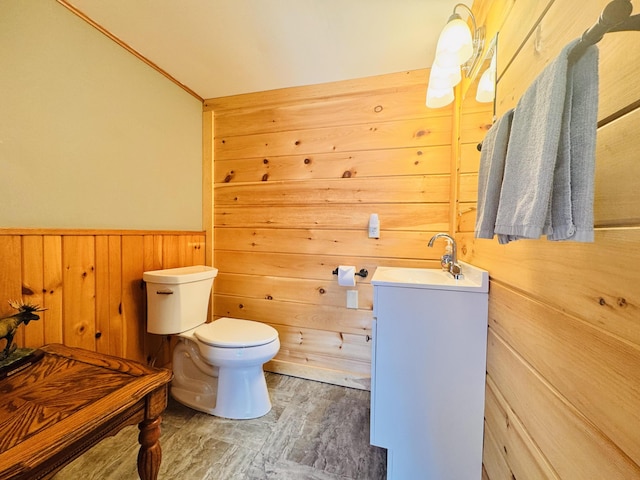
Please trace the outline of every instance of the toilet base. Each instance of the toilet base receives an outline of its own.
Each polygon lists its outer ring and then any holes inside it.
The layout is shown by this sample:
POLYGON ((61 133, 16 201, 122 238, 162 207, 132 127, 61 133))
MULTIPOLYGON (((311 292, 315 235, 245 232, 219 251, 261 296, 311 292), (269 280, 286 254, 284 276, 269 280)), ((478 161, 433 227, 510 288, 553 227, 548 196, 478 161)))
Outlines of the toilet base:
POLYGON ((261 417, 269 412, 272 408, 262 365, 236 368, 219 367, 218 388, 215 411, 211 414, 222 417, 237 419, 248 419, 261 417))
POLYGON ((196 410, 216 416, 232 419, 251 419, 263 416, 271 410, 271 404, 262 365, 231 367, 215 367, 204 361, 195 342, 184 338, 175 346, 173 354, 173 362, 174 378, 171 385, 171 395, 177 401, 196 410))
POLYGON ((170 390, 171 397, 180 403, 196 410, 213 415, 214 408, 209 408, 205 405, 216 405, 216 394, 200 394, 191 390, 176 386, 172 383, 170 390))

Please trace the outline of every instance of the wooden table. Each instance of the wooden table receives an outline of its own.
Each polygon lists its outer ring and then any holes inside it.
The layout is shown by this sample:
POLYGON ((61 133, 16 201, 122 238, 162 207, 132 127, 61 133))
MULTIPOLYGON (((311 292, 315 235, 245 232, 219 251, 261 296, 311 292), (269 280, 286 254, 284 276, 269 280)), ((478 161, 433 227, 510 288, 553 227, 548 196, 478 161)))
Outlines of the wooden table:
POLYGON ((15 374, 0 381, 0 479, 33 479, 49 478, 64 466, 106 437, 115 434, 125 426, 138 424, 140 449, 138 457, 138 473, 143 480, 156 479, 161 461, 160 436, 161 415, 166 407, 168 386, 172 373, 167 370, 147 367, 136 362, 60 345, 50 345, 40 348, 46 353, 39 362, 15 374))

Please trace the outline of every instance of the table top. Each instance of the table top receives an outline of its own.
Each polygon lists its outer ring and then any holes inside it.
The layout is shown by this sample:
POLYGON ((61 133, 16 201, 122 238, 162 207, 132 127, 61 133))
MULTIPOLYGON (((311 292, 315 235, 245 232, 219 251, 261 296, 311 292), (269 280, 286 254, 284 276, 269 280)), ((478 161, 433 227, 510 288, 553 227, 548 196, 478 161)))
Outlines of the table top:
POLYGON ((128 423, 137 423, 148 417, 159 416, 166 405, 166 397, 158 403, 153 412, 154 406, 144 401, 147 395, 168 384, 171 378, 170 370, 147 367, 137 362, 61 345, 48 345, 40 349, 46 353, 39 362, 10 377, 0 380, 0 478, 5 478, 27 470, 70 449, 75 448, 110 422, 128 423))

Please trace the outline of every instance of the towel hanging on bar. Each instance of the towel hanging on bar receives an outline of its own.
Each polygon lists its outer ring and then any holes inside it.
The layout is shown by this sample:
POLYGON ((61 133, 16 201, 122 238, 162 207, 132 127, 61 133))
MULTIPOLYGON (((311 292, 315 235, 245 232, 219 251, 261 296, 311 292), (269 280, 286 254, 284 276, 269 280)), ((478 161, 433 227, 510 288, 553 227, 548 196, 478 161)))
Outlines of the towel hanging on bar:
MULTIPOLYGON (((598 47, 592 47, 574 64, 569 64, 568 57, 580 40, 575 40, 565 47, 560 54, 533 82, 516 106, 509 135, 503 176, 497 206, 494 232, 482 232, 498 234, 500 244, 523 238, 535 239, 545 234, 551 240, 593 241, 593 173, 595 162, 595 142, 597 122, 598 70, 598 47)), ((484 212, 485 221, 492 213, 484 212)))
MULTIPOLYGON (((589 46, 596 44, 608 33, 631 31, 640 31, 640 14, 632 15, 633 6, 630 0, 614 0, 605 6, 597 22, 583 33, 579 41, 570 54, 569 62, 572 63, 581 56, 589 46)), ((478 151, 482 150, 483 141, 477 144, 478 151)))

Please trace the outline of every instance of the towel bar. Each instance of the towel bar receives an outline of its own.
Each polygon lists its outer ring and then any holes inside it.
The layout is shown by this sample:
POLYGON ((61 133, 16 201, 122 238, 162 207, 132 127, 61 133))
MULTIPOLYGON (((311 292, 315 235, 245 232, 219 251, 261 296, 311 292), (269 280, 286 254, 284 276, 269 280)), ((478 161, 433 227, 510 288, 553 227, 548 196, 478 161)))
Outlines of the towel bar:
POLYGON ((633 6, 630 0, 614 0, 607 4, 597 22, 590 28, 584 32, 579 43, 574 48, 569 57, 569 62, 574 61, 580 57, 586 50, 589 46, 594 45, 600 41, 606 33, 612 32, 631 31, 640 31, 640 14, 631 16, 633 6))

